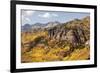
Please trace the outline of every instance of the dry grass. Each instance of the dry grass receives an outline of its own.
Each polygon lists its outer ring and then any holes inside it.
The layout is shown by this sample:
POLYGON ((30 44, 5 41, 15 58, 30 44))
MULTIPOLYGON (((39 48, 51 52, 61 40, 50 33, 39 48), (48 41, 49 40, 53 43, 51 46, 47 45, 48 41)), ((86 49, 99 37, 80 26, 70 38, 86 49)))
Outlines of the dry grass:
MULTIPOLYGON (((66 45, 65 47, 62 47, 64 48, 56 46, 56 49, 55 47, 53 48, 49 46, 50 47, 44 48, 47 46, 39 44, 33 48, 32 49, 31 51, 22 53, 21 57, 21 61, 22 63, 33 62, 40 62, 55 61, 62 61, 77 60, 87 60, 89 58, 90 52, 89 48, 86 48, 86 47, 79 49, 81 48, 76 48, 74 51, 69 54, 65 56, 63 56, 64 52, 69 51, 71 49, 70 46, 66 45)), ((37 37, 42 36, 40 35, 45 36, 48 34, 46 33, 40 32, 42 33, 33 34, 29 36, 29 35, 25 37, 24 36, 23 38, 23 42, 26 42, 27 40, 30 41, 28 40, 33 40, 37 37)), ((52 43, 49 43, 49 45, 53 45, 53 41, 52 43)), ((25 34, 23 35, 25 36, 25 34)))

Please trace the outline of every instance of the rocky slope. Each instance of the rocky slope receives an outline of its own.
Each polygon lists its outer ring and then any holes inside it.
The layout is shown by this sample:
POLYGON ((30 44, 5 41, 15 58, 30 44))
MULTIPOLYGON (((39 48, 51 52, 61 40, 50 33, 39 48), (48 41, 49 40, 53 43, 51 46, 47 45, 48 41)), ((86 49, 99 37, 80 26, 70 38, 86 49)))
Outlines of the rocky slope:
POLYGON ((65 42, 72 44, 70 45, 76 46, 80 44, 85 44, 85 42, 89 40, 90 34, 89 36, 90 32, 89 25, 90 27, 89 17, 86 17, 80 20, 76 19, 72 21, 65 23, 64 24, 55 26, 55 27, 48 30, 48 36, 52 39, 58 40, 61 41, 67 41, 65 42))
POLYGON ((50 61, 57 61, 61 60, 59 61, 68 60, 75 60, 84 59, 86 60, 90 58, 89 55, 90 46, 89 42, 90 38, 90 18, 88 15, 87 17, 80 19, 76 19, 65 23, 53 22, 43 25, 39 24, 38 25, 34 25, 35 29, 33 28, 31 28, 30 32, 29 30, 26 32, 22 32, 22 62, 35 62, 39 61, 37 62, 50 61), (29 57, 29 61, 28 59, 29 57), (77 56, 74 56, 75 55, 77 56))

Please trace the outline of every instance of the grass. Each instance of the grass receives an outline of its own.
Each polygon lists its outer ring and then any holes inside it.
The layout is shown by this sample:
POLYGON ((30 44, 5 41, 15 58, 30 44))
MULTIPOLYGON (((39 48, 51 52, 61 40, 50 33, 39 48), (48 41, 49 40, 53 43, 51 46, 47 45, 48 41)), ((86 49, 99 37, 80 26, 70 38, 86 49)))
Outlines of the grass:
MULTIPOLYGON (((70 46, 66 43, 65 43, 58 45, 59 43, 58 41, 57 44, 55 40, 52 40, 50 41, 47 36, 48 33, 46 32, 41 32, 43 31, 35 33, 29 34, 22 34, 22 41, 23 43, 27 42, 32 41, 34 42, 37 38, 43 36, 45 40, 41 42, 40 42, 35 46, 31 49, 33 50, 27 51, 26 50, 23 54, 23 50, 22 48, 21 58, 21 62, 24 63, 37 62, 41 62, 56 61, 62 61, 77 60, 88 60, 86 59, 90 58, 90 52, 89 48, 88 48, 84 46, 83 47, 79 46, 80 47, 74 48, 75 49, 71 52, 70 53, 70 49, 72 49, 70 44, 70 46), (69 54, 66 54, 67 53, 69 54)), ((24 48, 26 48, 25 46, 24 48)))

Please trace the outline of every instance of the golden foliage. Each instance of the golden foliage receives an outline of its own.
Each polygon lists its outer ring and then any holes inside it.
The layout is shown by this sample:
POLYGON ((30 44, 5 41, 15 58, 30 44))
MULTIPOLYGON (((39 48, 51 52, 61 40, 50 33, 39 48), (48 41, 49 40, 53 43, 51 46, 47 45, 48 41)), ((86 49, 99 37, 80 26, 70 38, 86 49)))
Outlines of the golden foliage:
POLYGON ((35 62, 40 62, 55 61, 62 61, 77 60, 86 60, 90 58, 90 49, 85 47, 81 48, 80 47, 76 48, 74 48, 74 51, 69 51, 73 48, 67 44, 63 44, 65 45, 63 47, 56 44, 57 42, 54 40, 50 40, 47 35, 49 33, 42 31, 38 31, 40 32, 32 33, 22 33, 22 41, 20 42, 25 43, 32 41, 34 42, 35 39, 41 36, 43 36, 47 42, 42 42, 42 44, 40 43, 35 46, 29 51, 26 51, 24 50, 29 48, 27 47, 25 47, 20 50, 22 50, 21 57, 21 61, 22 63, 35 62), (44 44, 45 43, 47 44, 44 44))

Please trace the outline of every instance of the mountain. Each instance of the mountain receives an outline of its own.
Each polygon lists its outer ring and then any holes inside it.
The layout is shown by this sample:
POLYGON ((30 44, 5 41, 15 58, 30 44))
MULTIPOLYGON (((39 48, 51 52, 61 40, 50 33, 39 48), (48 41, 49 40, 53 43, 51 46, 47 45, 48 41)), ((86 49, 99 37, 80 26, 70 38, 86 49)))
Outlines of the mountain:
POLYGON ((45 24, 38 23, 31 25, 27 24, 26 23, 23 27, 24 30, 30 33, 22 32, 21 38, 22 38, 21 44, 22 44, 21 48, 22 52, 21 57, 21 61, 22 63, 31 62, 36 62, 57 61, 61 61, 78 60, 89 60, 90 58, 90 18, 88 15, 87 17, 80 19, 75 19, 71 21, 63 23, 55 22, 49 22, 45 24), (29 32, 32 31, 31 33, 29 32), (29 30, 30 29, 32 30, 29 30))
POLYGON ((22 32, 24 31, 27 32, 25 31, 30 31, 31 27, 31 25, 30 24, 26 24, 22 26, 21 27, 22 32))
POLYGON ((32 29, 42 28, 46 25, 41 23, 40 23, 36 23, 32 25, 32 29))
POLYGON ((47 31, 48 32, 48 36, 50 39, 54 39, 60 41, 66 41, 68 43, 72 44, 74 47, 78 45, 79 44, 83 44, 87 41, 89 40, 90 34, 89 36, 90 32, 90 17, 88 16, 82 19, 75 19, 71 21, 64 23, 60 23, 56 21, 54 22, 49 22, 45 24, 37 23, 32 25, 26 24, 23 26, 22 25, 22 30, 25 31, 36 31, 34 32, 41 31, 47 31), (44 30, 45 29, 47 30, 44 30))
POLYGON ((54 22, 48 22, 45 27, 46 28, 51 28, 61 24, 61 23, 56 21, 54 22))
POLYGON ((49 22, 44 24, 42 23, 37 23, 33 24, 29 25, 31 24, 26 24, 23 26, 22 27, 22 31, 26 31, 24 32, 31 30, 29 31, 34 30, 32 31, 39 29, 45 29, 43 28, 47 29, 52 28, 60 24, 62 24, 56 21, 54 22, 49 22))
POLYGON ((85 18, 78 20, 80 19, 76 19, 72 21, 64 23, 65 24, 60 25, 56 25, 54 28, 48 29, 48 35, 50 39, 60 40, 58 41, 60 42, 61 41, 65 41, 70 44, 74 47, 75 47, 80 44, 84 44, 85 42, 89 40, 90 34, 89 36, 90 32, 89 26, 90 28, 89 24, 90 25, 89 19, 90 21, 89 17, 85 17, 85 18))

